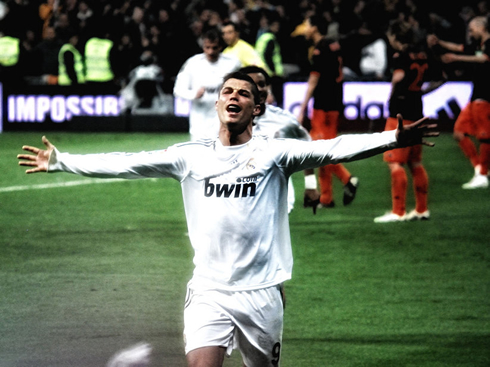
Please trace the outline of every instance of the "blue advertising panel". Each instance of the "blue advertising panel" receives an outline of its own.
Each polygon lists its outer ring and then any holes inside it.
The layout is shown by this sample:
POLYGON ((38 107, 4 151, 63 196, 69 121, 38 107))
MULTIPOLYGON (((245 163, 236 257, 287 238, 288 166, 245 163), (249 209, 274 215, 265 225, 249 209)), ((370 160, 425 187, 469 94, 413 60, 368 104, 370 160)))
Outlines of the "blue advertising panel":
MULTIPOLYGON (((103 124, 107 121, 114 126, 127 123, 122 114, 123 102, 116 90, 100 90, 100 88, 88 87, 30 86, 19 89, 8 88, 0 84, 0 131, 37 130, 67 130, 75 119, 86 121, 94 120, 98 124, 103 124)), ((343 118, 346 123, 365 123, 388 118, 388 102, 391 86, 390 82, 344 82, 344 105, 343 118)), ((423 96, 424 108, 424 116, 443 122, 454 121, 461 110, 470 99, 472 88, 471 82, 447 82, 439 88, 423 96)), ((307 82, 289 82, 284 84, 284 108, 296 115, 305 93, 307 82)), ((175 118, 188 117, 190 102, 175 97, 174 104, 175 118)), ((312 100, 310 101, 309 115, 311 113, 312 100)))
POLYGON ((34 86, 28 86, 21 89, 8 88, 0 85, 0 112, 1 122, 0 131, 35 130, 49 130, 66 129, 68 123, 79 116, 94 117, 111 117, 120 116, 122 108, 122 101, 115 91, 91 87, 86 87, 34 86))

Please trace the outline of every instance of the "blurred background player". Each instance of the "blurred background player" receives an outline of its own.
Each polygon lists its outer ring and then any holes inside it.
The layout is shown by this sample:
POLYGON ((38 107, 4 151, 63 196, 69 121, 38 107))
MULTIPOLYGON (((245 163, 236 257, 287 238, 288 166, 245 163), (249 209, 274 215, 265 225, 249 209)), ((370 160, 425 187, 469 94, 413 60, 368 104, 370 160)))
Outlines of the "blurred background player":
MULTIPOLYGON (((307 111, 309 101, 312 97, 314 100, 310 134, 313 140, 330 139, 336 137, 340 114, 343 107, 343 85, 342 62, 339 43, 325 38, 328 28, 328 24, 325 18, 317 15, 313 15, 308 18, 304 32, 306 39, 314 43, 313 55, 311 59, 311 69, 308 80, 307 90, 299 111, 298 120, 302 125, 307 111)), ((344 186, 343 204, 348 205, 354 200, 359 180, 355 177, 341 164, 319 167, 320 201, 320 207, 334 207, 332 173, 341 181, 344 186)))
MULTIPOLYGON (((425 40, 418 43, 409 24, 403 21, 396 20, 390 24, 387 33, 390 44, 394 51, 393 60, 393 68, 391 94, 389 101, 389 116, 385 125, 385 131, 396 129, 398 123, 397 115, 401 113, 405 119, 403 124, 409 124, 423 117, 423 110, 422 95, 440 86, 442 82, 440 76, 438 82, 430 83, 428 89, 422 91, 422 84, 430 78, 429 72, 436 68, 429 63, 425 40)), ((377 223, 395 222, 409 220, 427 220, 431 217, 428 208, 428 189, 429 181, 427 173, 422 163, 422 144, 388 151, 383 154, 384 161, 388 163, 391 176, 392 211, 373 220, 377 223), (408 166, 412 176, 415 195, 415 209, 406 214, 406 195, 408 180, 404 165, 408 166)))
POLYGON ((223 77, 230 72, 237 70, 241 67, 241 63, 236 57, 222 54, 223 44, 220 34, 216 29, 210 29, 203 36, 203 53, 198 54, 190 57, 184 64, 177 75, 173 91, 175 96, 191 101, 191 105, 189 117, 189 131, 191 140, 196 140, 202 138, 215 138, 218 136, 219 124, 216 116, 215 103, 217 99, 220 85, 222 84, 223 77))
POLYGON ((118 54, 112 38, 111 31, 107 25, 101 24, 95 27, 92 35, 85 44, 84 48, 85 76, 85 83, 94 87, 94 89, 99 91, 102 89, 109 91, 117 90, 117 80, 114 68, 118 61, 118 54))
POLYGON ((444 63, 458 62, 469 63, 474 66, 472 81, 473 88, 470 100, 460 113, 454 125, 453 135, 464 154, 470 161, 475 171, 473 178, 462 186, 465 189, 487 188, 489 184, 488 179, 488 167, 490 160, 490 33, 488 29, 489 24, 488 17, 476 16, 468 24, 468 35, 473 42, 470 46, 441 40, 435 35, 430 35, 428 39, 429 45, 434 46, 438 45, 447 50, 460 53, 446 53, 440 56, 444 63), (479 143, 479 153, 475 144, 470 136, 475 137, 479 143))
MULTIPOLYGON (((256 66, 248 66, 238 70, 248 75, 255 81, 260 93, 260 101, 262 109, 261 114, 254 119, 254 124, 253 133, 256 135, 264 135, 273 138, 290 138, 308 141, 312 140, 308 132, 304 127, 300 125, 295 116, 289 112, 279 107, 270 104, 266 102, 270 92, 271 84, 270 75, 263 69, 256 66)), ((316 208, 319 202, 320 195, 317 189, 317 181, 313 169, 304 171, 305 179, 304 207, 313 207, 313 212, 316 213, 316 208)), ((295 202, 295 193, 291 176, 288 182, 288 214, 293 210, 295 202)))

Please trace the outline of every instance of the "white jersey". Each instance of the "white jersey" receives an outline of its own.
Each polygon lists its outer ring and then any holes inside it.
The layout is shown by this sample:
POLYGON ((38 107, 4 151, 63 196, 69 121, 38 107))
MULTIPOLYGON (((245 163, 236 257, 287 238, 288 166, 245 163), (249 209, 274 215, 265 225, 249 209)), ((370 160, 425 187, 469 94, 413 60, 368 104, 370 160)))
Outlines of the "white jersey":
POLYGON ((262 115, 254 118, 255 125, 253 128, 254 135, 264 135, 273 138, 290 138, 310 141, 311 138, 308 132, 304 127, 300 125, 298 121, 294 115, 288 111, 276 106, 270 104, 266 104, 265 113, 262 115))
MULTIPOLYGON (((265 104, 265 113, 254 118, 254 123, 253 132, 257 135, 264 135, 273 138, 290 138, 310 141, 312 140, 308 132, 304 127, 300 125, 298 121, 294 115, 288 111, 276 106, 269 104, 265 104)), ((296 200, 296 195, 291 176, 288 181, 288 212, 290 213, 294 208, 296 200)))
POLYGON ((175 96, 191 101, 191 106, 189 116, 189 132, 192 140, 196 140, 200 138, 208 138, 213 139, 218 136, 219 126, 215 104, 218 98, 219 87, 222 85, 224 75, 237 70, 241 67, 240 61, 235 57, 221 54, 216 62, 212 63, 208 61, 205 54, 201 53, 193 56, 188 59, 181 68, 176 78, 173 92, 175 96), (195 98, 198 91, 201 87, 205 88, 204 95, 198 99, 195 98))
POLYGON ((190 285, 195 289, 214 289, 236 291, 260 289, 279 284, 291 278, 293 262, 288 220, 287 203, 288 179, 292 173, 302 170, 367 157, 396 147, 395 130, 373 134, 357 134, 340 136, 334 139, 308 142, 291 139, 273 139, 255 136, 247 143, 239 146, 223 146, 219 139, 198 141, 174 145, 165 150, 148 152, 75 155, 53 151, 50 158, 48 172, 62 171, 95 177, 116 177, 132 179, 150 177, 170 177, 180 181, 182 189, 189 236, 194 252, 194 271, 190 285))

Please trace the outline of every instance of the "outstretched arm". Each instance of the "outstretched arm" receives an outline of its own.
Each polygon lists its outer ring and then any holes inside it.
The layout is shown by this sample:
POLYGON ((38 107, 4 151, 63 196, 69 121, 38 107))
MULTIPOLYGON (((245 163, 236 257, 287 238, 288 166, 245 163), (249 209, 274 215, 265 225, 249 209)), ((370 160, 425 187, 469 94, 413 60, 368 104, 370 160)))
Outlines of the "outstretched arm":
POLYGON ((170 147, 164 150, 144 151, 137 153, 123 153, 119 152, 92 154, 72 154, 59 152, 54 145, 49 142, 43 135, 42 140, 46 149, 23 145, 22 149, 33 154, 20 154, 16 157, 21 160, 18 165, 31 167, 25 173, 50 172, 65 172, 89 177, 108 178, 123 178, 127 179, 172 177, 180 181, 187 170, 185 159, 177 148, 170 147))
POLYGON ((439 136, 439 132, 435 130, 437 128, 437 124, 428 124, 425 122, 429 117, 425 117, 409 125, 403 125, 403 118, 401 114, 397 114, 398 123, 398 127, 396 133, 397 142, 399 147, 404 147, 416 145, 421 144, 432 147, 436 144, 427 141, 423 138, 428 137, 435 137, 439 136))
POLYGON ((30 154, 20 154, 16 157, 20 160, 19 165, 23 166, 34 167, 26 170, 26 174, 41 172, 47 172, 49 160, 51 153, 54 149, 54 147, 44 135, 41 140, 47 148, 44 150, 36 147, 28 146, 23 146, 22 149, 29 152, 34 153, 34 155, 30 154))

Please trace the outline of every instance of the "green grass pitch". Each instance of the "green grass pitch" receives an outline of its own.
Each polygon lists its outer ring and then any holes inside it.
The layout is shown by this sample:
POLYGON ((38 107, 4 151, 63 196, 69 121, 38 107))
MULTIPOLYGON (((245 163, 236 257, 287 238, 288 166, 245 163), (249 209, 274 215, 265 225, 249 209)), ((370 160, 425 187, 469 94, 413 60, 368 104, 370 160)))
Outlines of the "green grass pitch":
MULTIPOLYGON (((432 216, 430 221, 406 223, 375 224, 372 219, 391 209, 389 169, 379 156, 345 165, 360 181, 358 196, 350 206, 342 207, 342 186, 336 181, 335 192, 336 208, 320 210, 316 216, 302 206, 303 182, 301 172, 294 176, 297 204, 290 217, 295 262, 292 280, 286 283, 287 302, 281 367, 403 366, 425 367, 490 366, 490 242, 489 238, 490 190, 461 190, 474 173, 449 133, 445 133, 435 140, 435 148, 424 148, 424 162, 430 178, 429 206, 432 216)), ((42 133, 3 133, 0 139, 0 367, 103 367, 114 352, 141 341, 150 342, 154 349, 151 366, 185 367, 182 336, 182 313, 186 283, 192 273, 192 254, 188 240, 179 183, 172 180, 140 180, 45 188, 37 186, 90 179, 66 174, 25 175, 16 158, 24 144, 40 146, 42 133)), ((46 135, 60 150, 75 153, 154 150, 187 140, 187 134, 111 134, 69 133, 51 132, 46 135)), ((242 366, 236 350, 224 364, 228 367, 242 366)), ((413 195, 409 186, 407 209, 413 209, 413 195)))

